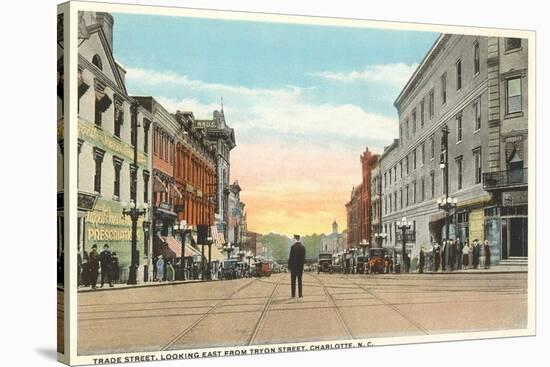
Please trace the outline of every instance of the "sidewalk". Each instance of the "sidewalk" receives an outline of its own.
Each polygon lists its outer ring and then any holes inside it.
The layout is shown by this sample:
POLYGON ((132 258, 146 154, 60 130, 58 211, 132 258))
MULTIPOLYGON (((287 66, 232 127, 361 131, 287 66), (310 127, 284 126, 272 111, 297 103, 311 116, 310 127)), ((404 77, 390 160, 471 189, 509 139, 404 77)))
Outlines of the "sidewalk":
POLYGON ((455 271, 457 270, 451 271, 441 271, 435 272, 425 271, 424 274, 432 274, 436 275, 439 274, 443 275, 452 274, 471 274, 500 273, 528 273, 528 265, 496 265, 486 269, 481 268, 475 269, 470 269, 455 271))
POLYGON ((156 282, 158 281, 150 282, 143 282, 133 285, 129 285, 124 283, 120 284, 114 284, 114 287, 109 287, 108 283, 105 284, 103 288, 100 288, 100 284, 98 284, 96 289, 92 289, 89 285, 88 287, 81 286, 77 289, 79 293, 92 292, 106 291, 113 290, 128 289, 149 287, 164 286, 196 283, 217 281, 219 280, 187 280, 181 281, 170 281, 156 282))

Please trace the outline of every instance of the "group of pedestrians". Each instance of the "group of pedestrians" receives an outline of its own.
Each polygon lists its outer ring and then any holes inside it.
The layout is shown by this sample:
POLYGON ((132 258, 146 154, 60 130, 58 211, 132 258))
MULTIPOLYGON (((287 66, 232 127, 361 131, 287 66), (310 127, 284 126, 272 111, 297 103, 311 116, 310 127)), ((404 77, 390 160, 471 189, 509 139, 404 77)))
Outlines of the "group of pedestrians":
POLYGON ((487 269, 491 266, 491 251, 488 239, 482 243, 476 238, 470 245, 469 240, 462 242, 458 236, 455 240, 443 240, 441 244, 434 242, 430 253, 427 255, 422 247, 420 250, 418 261, 418 272, 423 273, 427 264, 427 270, 436 272, 439 271, 451 271, 482 268, 487 269))
POLYGON ((119 262, 116 252, 110 252, 108 244, 104 244, 102 252, 98 253, 97 244, 93 244, 90 253, 83 251, 82 256, 79 250, 78 253, 78 282, 79 286, 90 287, 96 290, 99 274, 101 274, 100 287, 103 288, 104 284, 108 283, 110 287, 114 287, 113 282, 117 282, 119 278, 119 262))

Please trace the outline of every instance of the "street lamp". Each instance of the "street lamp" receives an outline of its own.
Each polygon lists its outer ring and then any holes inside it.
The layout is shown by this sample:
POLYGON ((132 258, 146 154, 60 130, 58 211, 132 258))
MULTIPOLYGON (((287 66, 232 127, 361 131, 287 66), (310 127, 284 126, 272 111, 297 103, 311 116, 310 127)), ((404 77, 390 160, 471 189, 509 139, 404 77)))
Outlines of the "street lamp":
POLYGON ((185 241, 187 234, 191 234, 191 226, 187 227, 187 223, 185 220, 181 220, 179 224, 176 221, 173 226, 174 234, 178 234, 180 236, 181 242, 181 257, 180 261, 182 269, 182 275, 183 279, 181 280, 185 280, 185 265, 184 261, 185 257, 185 241))
POLYGON ((233 245, 231 243, 227 243, 222 247, 222 251, 227 253, 228 257, 228 261, 230 258, 230 256, 234 249, 233 245))
MULTIPOLYGON (((407 256, 406 251, 406 239, 407 241, 406 235, 407 231, 411 228, 412 224, 409 220, 408 222, 406 217, 403 217, 401 221, 397 223, 397 227, 402 233, 402 247, 401 266, 404 272, 405 270, 405 265, 406 261, 405 260, 407 256)), ((407 267, 407 273, 409 269, 407 267)))
POLYGON ((350 271, 352 274, 356 272, 356 267, 355 254, 357 250, 357 248, 353 247, 349 249, 349 251, 351 255, 351 267, 350 271))
POLYGON ((445 228, 446 234, 445 239, 449 241, 449 232, 450 228, 449 218, 451 210, 455 209, 457 205, 458 200, 456 197, 452 197, 445 195, 437 199, 437 203, 439 208, 445 211, 445 228))
MULTIPOLYGON (((129 204, 126 202, 121 202, 123 216, 130 216, 132 224, 131 247, 131 262, 127 284, 132 285, 137 284, 137 270, 138 266, 137 245, 137 221, 140 216, 145 216, 148 208, 148 203, 143 203, 138 206, 137 207, 133 197, 129 204)), ((135 197, 135 191, 133 194, 135 197)), ((133 176, 135 177, 135 173, 133 176)))
POLYGON ((374 236, 377 241, 378 243, 379 241, 379 248, 382 248, 383 241, 387 236, 387 234, 385 233, 379 232, 381 233, 375 233, 374 236))

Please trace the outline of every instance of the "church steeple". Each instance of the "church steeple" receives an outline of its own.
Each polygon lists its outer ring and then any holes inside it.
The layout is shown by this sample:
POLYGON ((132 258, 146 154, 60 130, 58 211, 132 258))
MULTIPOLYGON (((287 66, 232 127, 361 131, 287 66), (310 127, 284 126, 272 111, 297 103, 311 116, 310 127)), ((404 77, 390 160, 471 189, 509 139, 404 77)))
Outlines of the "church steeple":
POLYGON ((338 234, 338 225, 335 219, 334 220, 332 224, 332 233, 334 234, 338 234))

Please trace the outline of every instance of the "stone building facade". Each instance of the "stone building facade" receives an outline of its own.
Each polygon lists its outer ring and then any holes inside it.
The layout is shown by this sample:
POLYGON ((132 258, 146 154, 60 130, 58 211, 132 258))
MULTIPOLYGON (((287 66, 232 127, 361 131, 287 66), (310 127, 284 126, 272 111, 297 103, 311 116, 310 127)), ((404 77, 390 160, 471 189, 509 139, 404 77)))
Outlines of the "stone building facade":
MULTIPOLYGON (((383 227, 387 235, 384 246, 401 248, 396 238, 396 224, 403 217, 412 222, 412 230, 415 234, 414 240, 407 244, 407 252, 414 257, 422 246, 427 249, 433 241, 441 241, 445 236, 445 212, 438 207, 437 198, 448 196, 457 199, 457 205, 449 219, 449 238, 460 237, 461 241, 486 238, 486 218, 489 208, 495 207, 495 197, 484 188, 484 173, 501 170, 505 159, 518 161, 516 157, 506 158, 501 148, 507 132, 514 131, 517 122, 507 121, 500 105, 513 103, 514 112, 508 118, 522 119, 526 112, 526 108, 518 113, 518 93, 523 104, 527 100, 521 93, 524 89, 526 64, 522 68, 510 70, 511 66, 503 66, 508 55, 495 45, 508 42, 503 38, 442 34, 423 60, 395 101, 399 116, 399 138, 386 148, 380 159, 380 172, 382 179, 383 227), (443 127, 448 129, 447 166, 440 164, 446 160, 442 149, 444 143, 443 127), (506 87, 507 80, 506 71, 511 79, 521 76, 521 88, 516 85, 506 87), (444 177, 448 169, 449 192, 445 192, 444 177), (495 99, 501 102, 495 108, 495 99), (501 69, 495 70, 495 63, 501 69)), ((494 261, 499 261, 503 256, 501 242, 491 240, 491 254, 494 261)), ((521 49, 511 56, 516 64, 523 61, 521 49)))
MULTIPOLYGON (((78 49, 78 188, 79 195, 78 240, 80 250, 89 253, 93 244, 97 244, 99 251, 105 243, 118 255, 121 272, 121 281, 124 281, 131 262, 131 221, 128 216, 122 217, 123 202, 129 203, 134 189, 137 197, 137 205, 150 204, 151 198, 151 187, 150 183, 152 159, 151 152, 151 114, 127 94, 125 83, 125 69, 113 58, 112 45, 113 17, 106 13, 84 12, 79 15, 80 31, 87 34, 81 40, 78 49), (137 187, 131 185, 131 174, 137 174, 137 187), (137 146, 137 166, 133 164, 134 146, 137 146)), ((138 277, 143 280, 143 274, 151 264, 151 243, 149 235, 150 209, 146 216, 141 216, 138 221, 137 246, 139 261, 138 277)))

